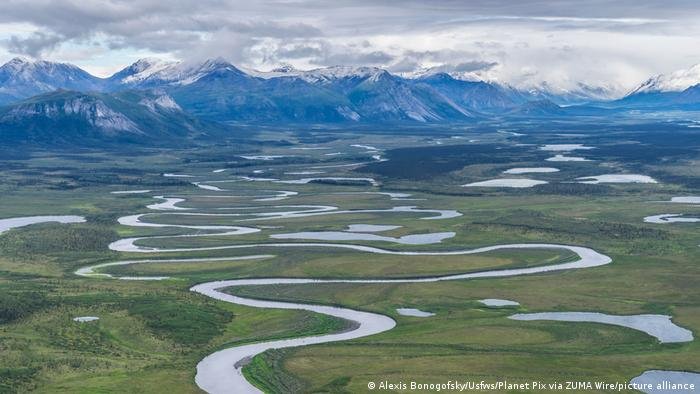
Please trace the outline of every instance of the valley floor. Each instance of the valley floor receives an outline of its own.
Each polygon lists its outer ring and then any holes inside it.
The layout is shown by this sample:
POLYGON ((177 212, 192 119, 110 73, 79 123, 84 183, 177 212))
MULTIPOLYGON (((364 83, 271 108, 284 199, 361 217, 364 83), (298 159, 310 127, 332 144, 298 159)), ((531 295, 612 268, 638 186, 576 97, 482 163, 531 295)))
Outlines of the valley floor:
POLYGON ((395 129, 351 133, 323 130, 305 134, 264 130, 249 144, 126 152, 41 152, 0 162, 0 218, 72 214, 73 223, 40 223, 8 229, 0 237, 0 392, 201 392, 203 382, 196 366, 211 353, 253 343, 354 332, 361 328, 349 315, 329 315, 302 309, 258 308, 267 302, 326 305, 385 318, 386 328, 351 340, 269 350, 239 364, 243 381, 265 392, 365 392, 382 382, 400 385, 392 392, 412 392, 400 384, 458 381, 527 383, 580 381, 626 383, 649 370, 700 372, 700 294, 699 290, 700 226, 693 221, 644 221, 659 214, 691 219, 700 216, 700 203, 689 197, 700 196, 700 138, 688 129, 672 144, 655 131, 612 128, 606 132, 567 125, 511 125, 507 134, 495 129, 440 129, 415 135, 395 129), (549 312, 590 312, 616 316, 654 315, 662 332, 594 322, 511 319, 512 315, 549 312), (279 278, 271 281, 228 282, 218 288, 228 303, 189 289, 214 280, 279 278), (584 157, 587 161, 546 161, 557 155, 584 157), (509 300, 511 305, 486 306, 483 299, 509 300), (498 187, 462 186, 496 179, 498 187), (471 254, 464 251, 496 245, 512 245, 471 254), (445 282, 419 279, 466 274, 445 282), (502 179, 536 180, 513 187, 502 179), (315 283, 295 283, 291 279, 320 279, 315 283), (73 321, 77 317, 99 317, 89 322, 73 321), (522 244, 547 244, 522 249, 522 244))

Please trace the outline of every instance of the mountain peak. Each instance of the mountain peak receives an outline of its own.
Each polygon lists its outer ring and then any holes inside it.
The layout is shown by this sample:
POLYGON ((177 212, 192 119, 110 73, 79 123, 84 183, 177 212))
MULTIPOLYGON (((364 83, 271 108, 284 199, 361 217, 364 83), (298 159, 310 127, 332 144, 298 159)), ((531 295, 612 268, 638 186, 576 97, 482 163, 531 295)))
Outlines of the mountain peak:
POLYGON ((466 71, 455 71, 454 68, 446 65, 441 66, 427 67, 423 67, 413 71, 401 73, 403 77, 411 79, 422 79, 437 75, 443 77, 448 76, 452 79, 468 82, 487 82, 484 79, 472 72, 466 71))
POLYGON ((368 81, 373 82, 379 82, 388 78, 391 78, 391 75, 387 70, 379 69, 369 76, 368 81))
POLYGON ((200 62, 186 62, 166 61, 161 59, 151 58, 140 59, 131 65, 113 75, 110 79, 118 84, 124 84, 139 87, 149 87, 167 85, 184 85, 192 83, 209 74, 219 71, 226 71, 243 74, 242 72, 222 57, 208 58, 200 62))
POLYGON ((139 59, 130 66, 136 69, 143 70, 148 68, 163 64, 173 64, 176 62, 169 62, 159 58, 151 57, 147 57, 139 59))
POLYGON ((49 61, 48 60, 36 59, 22 56, 18 56, 13 58, 0 67, 5 68, 19 69, 32 68, 55 68, 74 69, 79 70, 79 67, 69 63, 49 61))
POLYGON ((228 61, 219 55, 218 57, 205 59, 201 64, 200 68, 204 68, 213 69, 218 68, 235 67, 228 61))
POLYGON ((425 80, 433 81, 450 82, 456 80, 451 75, 445 72, 437 72, 433 73, 428 73, 420 75, 419 74, 415 79, 427 81, 425 80))
POLYGON ((27 58, 23 57, 15 57, 4 64, 0 66, 0 70, 3 70, 7 72, 16 72, 25 68, 30 64, 31 64, 31 60, 27 58))
POLYGON ((24 64, 31 63, 35 60, 33 60, 27 57, 22 56, 18 56, 13 58, 5 64, 24 64))
POLYGON ((0 67, 1 68, 7 70, 24 70, 24 69, 36 67, 40 65, 58 65, 63 63, 57 63, 39 60, 32 59, 27 57, 19 56, 13 58, 0 67))
POLYGON ((147 79, 156 74, 176 65, 178 63, 150 57, 140 59, 113 75, 110 79, 126 84, 137 84, 147 79))
POLYGON ((0 84, 2 95, 0 95, 0 104, 14 101, 62 88, 85 91, 99 90, 101 80, 93 76, 74 65, 47 61, 30 59, 22 57, 15 57, 0 67, 0 84))
POLYGON ((192 81, 196 81, 203 76, 210 73, 220 71, 227 72, 233 72, 239 74, 246 74, 231 63, 222 57, 208 58, 201 62, 187 65, 183 64, 179 64, 180 72, 191 74, 190 78, 192 81))
POLYGON ((382 71, 386 72, 387 71, 380 68, 363 66, 359 67, 353 66, 348 66, 337 65, 329 67, 314 69, 301 73, 303 79, 310 83, 329 82, 344 79, 355 78, 366 79, 376 75, 382 71))
POLYGON ((673 92, 680 92, 700 83, 700 62, 687 69, 683 69, 675 71, 669 74, 660 74, 650 78, 631 91, 628 96, 633 94, 644 93, 673 92))

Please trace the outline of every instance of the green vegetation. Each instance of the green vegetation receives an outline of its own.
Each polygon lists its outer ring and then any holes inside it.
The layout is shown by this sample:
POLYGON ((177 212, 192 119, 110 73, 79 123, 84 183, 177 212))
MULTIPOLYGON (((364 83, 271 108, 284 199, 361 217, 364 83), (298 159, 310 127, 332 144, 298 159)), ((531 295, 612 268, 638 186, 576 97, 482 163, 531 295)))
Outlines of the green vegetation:
POLYGON ((0 250, 3 250, 5 256, 13 256, 39 254, 50 254, 60 252, 94 252, 103 251, 105 244, 118 239, 116 232, 108 228, 92 225, 70 226, 71 227, 54 224, 37 225, 30 229, 20 228, 0 237, 0 250))
POLYGON ((27 316, 49 305, 44 294, 39 292, 33 292, 23 291, 25 292, 7 293, 0 293, 0 323, 9 323, 27 316))
POLYGON ((285 392, 289 393, 302 392, 309 387, 307 384, 294 375, 286 371, 284 366, 285 352, 280 350, 271 350, 253 358, 250 364, 245 367, 244 374, 249 381, 262 390, 266 392, 285 392))
POLYGON ((512 313, 543 311, 596 311, 614 314, 669 313, 675 323, 700 334, 699 249, 700 227, 696 224, 657 225, 642 222, 644 216, 662 213, 700 214, 700 206, 664 203, 673 196, 700 195, 699 138, 681 133, 675 146, 657 130, 626 128, 594 129, 592 125, 567 125, 566 131, 585 135, 574 141, 597 147, 580 153, 595 162, 543 162, 552 153, 537 150, 539 144, 572 142, 558 134, 562 125, 508 125, 522 128, 529 135, 515 138, 488 130, 401 130, 362 130, 362 135, 333 131, 307 131, 297 134, 276 130, 257 130, 256 140, 224 146, 126 152, 31 152, 0 157, 0 218, 61 213, 87 216, 87 223, 66 225, 50 223, 16 229, 0 234, 0 392, 153 392, 198 393, 193 379, 197 362, 214 351, 244 343, 348 330, 350 322, 304 311, 251 308, 215 301, 189 291, 192 284, 213 280, 253 277, 375 278, 425 276, 570 262, 572 254, 553 250, 505 250, 469 256, 414 256, 374 255, 349 250, 318 248, 265 248, 142 254, 109 252, 107 244, 122 237, 188 234, 189 229, 125 227, 115 221, 120 216, 147 212, 153 195, 186 196, 183 206, 210 213, 222 208, 254 207, 246 212, 283 211, 282 205, 331 205, 346 209, 384 209, 402 205, 459 210, 464 216, 446 220, 422 220, 426 213, 359 213, 237 222, 243 217, 190 216, 156 213, 143 219, 157 223, 256 226, 262 231, 246 235, 142 240, 139 245, 163 247, 194 247, 269 242, 271 233, 304 231, 343 231, 348 224, 366 223, 402 226, 381 234, 394 237, 451 230, 457 235, 438 244, 416 246, 369 242, 360 243, 395 250, 458 250, 503 243, 561 243, 587 246, 613 257, 614 263, 602 267, 513 278, 410 284, 348 284, 253 286, 229 290, 236 295, 337 305, 390 315, 399 325, 383 334, 346 342, 266 352, 254 358, 243 373, 259 387, 270 392, 364 392, 368 381, 417 379, 429 382, 469 377, 487 380, 502 378, 514 381, 585 379, 625 381, 647 369, 697 370, 700 349, 695 342, 663 345, 643 333, 618 327, 590 324, 514 321, 506 318, 512 313), (387 149, 389 161, 360 168, 346 167, 325 168, 323 176, 376 176, 381 189, 354 182, 321 182, 302 185, 239 181, 238 175, 294 180, 287 172, 369 160, 369 154, 349 145, 359 142, 387 149), (152 263, 112 267, 104 271, 125 276, 170 276, 164 281, 123 281, 76 277, 72 271, 83 266, 128 259, 224 258, 267 253, 271 258, 209 262, 152 263), (460 184, 498 177, 507 168, 544 165, 559 167, 558 173, 532 175, 551 184, 523 190, 461 188, 460 184), (651 174, 661 183, 649 185, 586 185, 569 182, 575 177, 620 172, 651 174), (217 184, 231 197, 218 199, 190 184, 191 179, 162 177, 165 172, 197 175, 194 180, 229 179, 237 181, 217 184), (503 298, 521 302, 519 308, 491 309, 476 302, 482 298, 503 298), (268 161, 243 160, 237 155, 250 154, 293 154, 300 157, 268 161), (419 308, 437 314, 425 319, 397 315, 399 307, 419 308), (258 201, 250 196, 270 196, 283 189, 301 193, 284 201, 258 201), (409 192, 418 200, 394 200, 365 191, 409 192), (289 151, 299 141, 328 145, 329 150, 289 151), (114 195, 111 190, 152 189, 150 194, 114 195), (448 137, 461 133, 479 142, 467 144, 448 137), (76 316, 99 316, 100 320, 87 323, 73 322, 76 316), (444 146, 421 147, 438 138, 444 146), (345 156, 324 156, 334 151, 346 152, 345 156))
POLYGON ((129 313, 137 316, 144 320, 146 326, 158 334, 168 338, 180 344, 192 346, 204 344, 216 336, 221 334, 226 324, 232 319, 233 315, 229 311, 223 310, 212 305, 197 303, 189 303, 183 299, 143 297, 132 300, 128 308, 129 313))

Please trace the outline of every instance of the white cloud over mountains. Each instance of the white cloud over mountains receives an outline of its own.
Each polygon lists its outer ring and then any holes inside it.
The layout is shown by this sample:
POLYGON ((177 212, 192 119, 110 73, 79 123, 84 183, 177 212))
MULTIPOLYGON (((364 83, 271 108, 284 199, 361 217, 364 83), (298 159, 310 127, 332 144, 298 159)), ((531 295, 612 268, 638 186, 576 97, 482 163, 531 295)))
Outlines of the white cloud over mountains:
POLYGON ((282 63, 308 68, 340 64, 381 66, 396 72, 409 72, 432 67, 467 73, 524 87, 540 85, 545 82, 550 86, 570 89, 581 83, 607 86, 620 91, 631 88, 651 75, 688 67, 700 61, 700 4, 696 1, 575 1, 435 0, 431 1, 393 0, 263 0, 259 1, 201 0, 160 1, 72 0, 6 0, 0 4, 0 61, 19 54, 75 63, 93 72, 109 73, 143 56, 153 55, 174 59, 193 59, 221 56, 244 67, 270 69, 282 63))

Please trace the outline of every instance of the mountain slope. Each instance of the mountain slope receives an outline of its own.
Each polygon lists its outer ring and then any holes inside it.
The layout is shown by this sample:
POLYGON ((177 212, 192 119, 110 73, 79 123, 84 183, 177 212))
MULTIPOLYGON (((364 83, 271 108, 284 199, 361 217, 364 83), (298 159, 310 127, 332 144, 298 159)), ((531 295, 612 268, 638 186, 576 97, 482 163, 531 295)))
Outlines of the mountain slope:
POLYGON ((32 143, 43 145, 72 145, 89 146, 122 143, 151 144, 179 144, 185 139, 201 137, 209 133, 223 132, 222 127, 203 123, 188 115, 168 96, 161 92, 144 92, 128 91, 113 95, 100 93, 88 93, 61 90, 34 97, 0 109, 0 144, 32 143))
POLYGON ((550 100, 544 99, 527 102, 507 113, 506 115, 522 117, 538 117, 561 116, 565 114, 565 111, 559 106, 550 100))
POLYGON ((511 92, 509 92, 497 85, 481 81, 466 81, 456 79, 446 73, 435 73, 435 74, 424 76, 416 79, 416 83, 425 84, 433 88, 440 93, 449 98, 455 103, 465 108, 477 111, 490 112, 499 112, 514 107, 523 102, 519 97, 511 92))
POLYGON ((213 120, 247 122, 257 121, 268 122, 334 122, 451 121, 471 119, 473 115, 428 86, 416 86, 381 69, 371 68, 333 67, 304 72, 288 69, 273 77, 260 78, 249 75, 229 64, 207 72, 192 83, 176 83, 165 86, 179 104, 194 114, 213 120))
POLYGON ((177 65, 177 62, 169 62, 158 59, 150 58, 145 58, 139 60, 114 74, 105 80, 107 89, 112 90, 118 90, 128 88, 133 88, 142 85, 148 84, 149 81, 152 81, 154 85, 162 84, 162 78, 159 78, 158 75, 177 65))
POLYGON ((694 85, 679 93, 675 100, 679 104, 700 104, 700 83, 695 85, 694 85))
POLYGON ((414 85, 385 71, 381 70, 365 78, 361 82, 350 89, 347 95, 348 98, 362 118, 374 121, 412 121, 425 122, 448 121, 462 121, 475 118, 474 114, 460 106, 427 85, 414 85))
MULTIPOLYGON (((240 69, 220 57, 199 62, 172 62, 155 59, 142 59, 105 79, 95 77, 73 65, 16 58, 0 67, 0 106, 59 89, 83 92, 88 96, 102 99, 107 106, 109 99, 117 99, 122 92, 160 89, 172 98, 164 99, 148 108, 153 112, 166 105, 209 121, 276 124, 283 123, 406 122, 437 123, 473 121, 488 116, 543 117, 548 116, 579 115, 567 104, 595 102, 580 108, 585 115, 596 114, 596 108, 623 111, 627 109, 657 110, 662 109, 694 110, 700 107, 700 65, 666 75, 660 75, 648 80, 623 99, 614 101, 606 100, 614 89, 579 84, 568 90, 556 89, 544 83, 528 90, 518 89, 508 85, 480 80, 474 76, 430 70, 405 78, 376 67, 335 66, 304 71, 286 65, 268 72, 240 69), (556 106, 566 104, 565 111, 556 106), (101 96, 90 92, 104 92, 101 96)), ((129 128, 125 121, 119 135, 128 135, 141 127, 129 128)), ((99 125, 103 120, 94 119, 91 125, 104 133, 107 129, 99 125)))
POLYGON ((296 77, 264 79, 250 76, 229 65, 208 72, 192 83, 172 85, 166 88, 182 107, 194 114, 209 119, 221 121, 254 122, 280 122, 284 121, 303 122, 332 122, 356 120, 358 116, 349 106, 345 98, 331 91, 314 86, 296 77))
POLYGON ((630 92, 628 96, 645 93, 672 92, 680 92, 685 90, 700 83, 700 64, 697 64, 688 69, 678 70, 669 74, 660 74, 653 77, 644 82, 630 92))
POLYGON ((633 90, 623 98, 612 103, 613 106, 647 109, 653 110, 658 109, 697 109, 700 105, 700 97, 698 85, 700 85, 700 63, 688 69, 680 70, 667 74, 660 74, 648 79, 633 90))
POLYGON ((138 61, 113 75, 107 79, 109 87, 113 90, 128 89, 142 89, 189 85, 203 78, 214 75, 222 75, 244 77, 248 75, 228 62, 221 58, 208 59, 202 62, 191 63, 162 61, 157 59, 146 58, 138 61))

